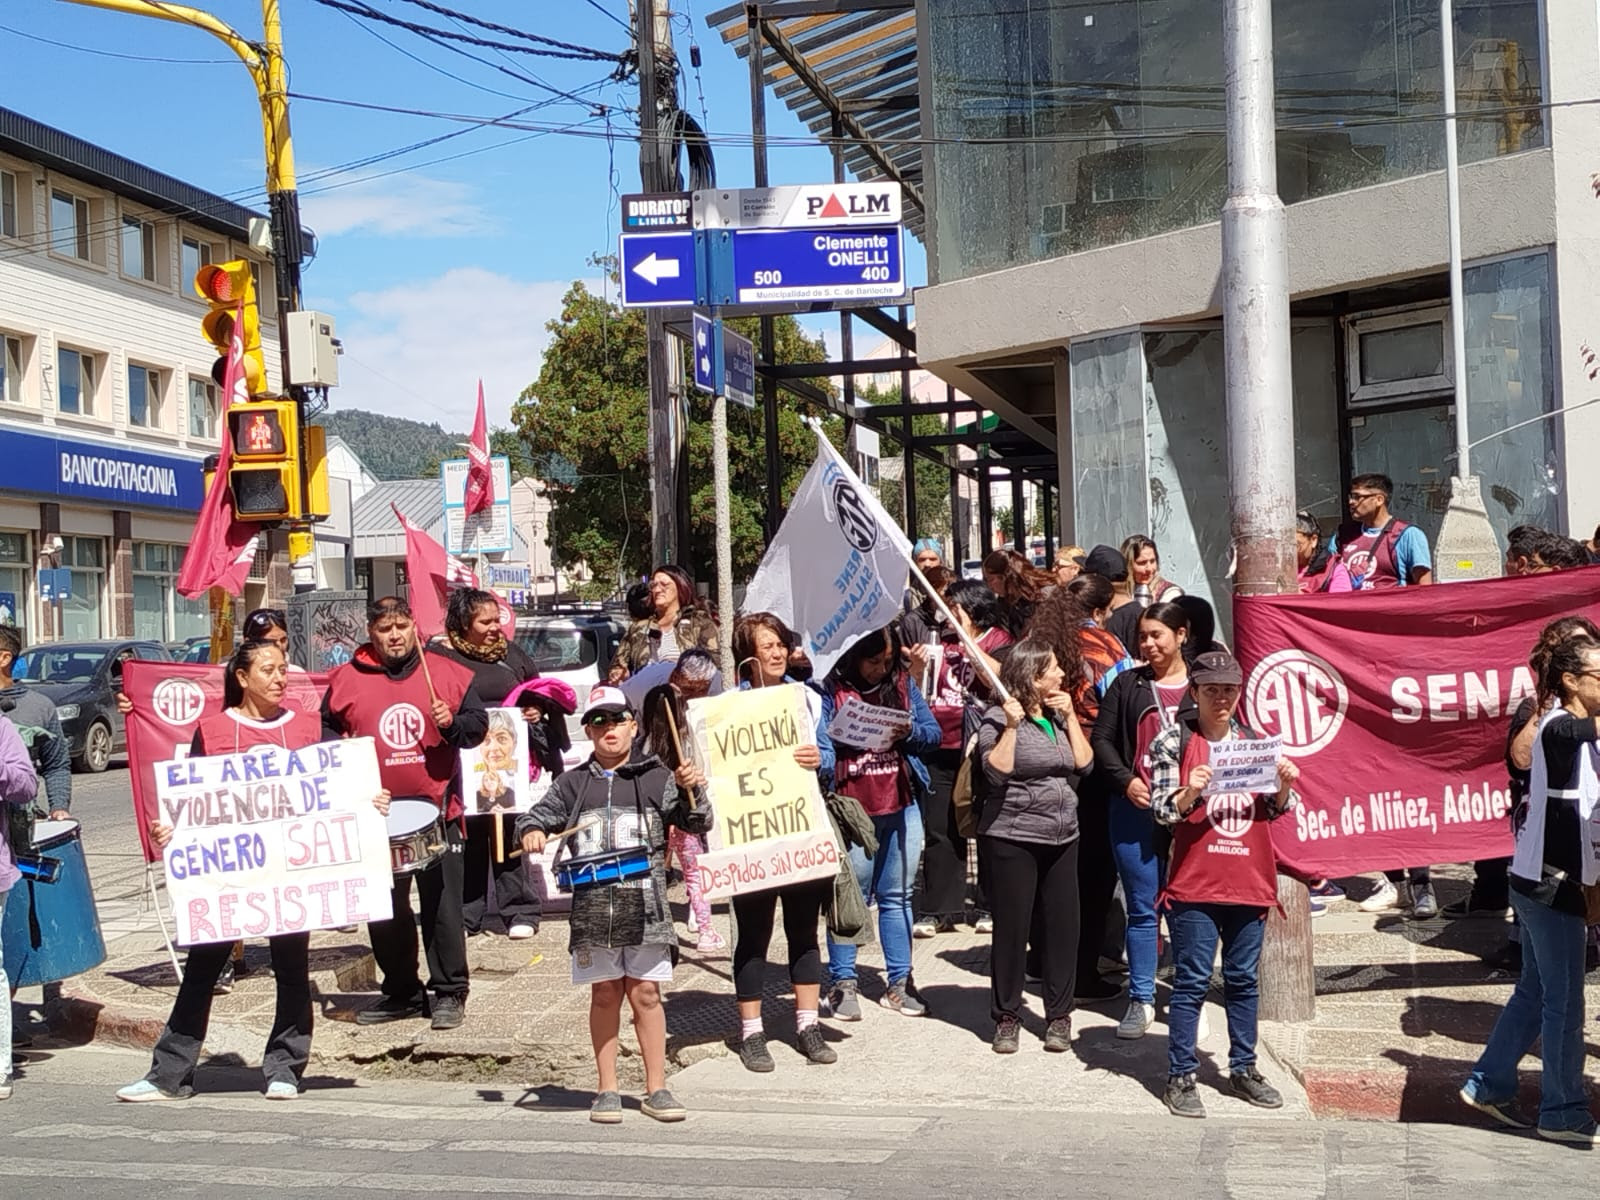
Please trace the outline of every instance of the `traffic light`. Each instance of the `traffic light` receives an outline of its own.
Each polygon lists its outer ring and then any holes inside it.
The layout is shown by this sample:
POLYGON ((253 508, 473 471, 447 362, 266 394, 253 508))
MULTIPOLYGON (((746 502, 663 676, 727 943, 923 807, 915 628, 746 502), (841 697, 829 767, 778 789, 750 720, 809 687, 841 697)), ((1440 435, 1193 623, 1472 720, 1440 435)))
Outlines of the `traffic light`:
POLYGON ((242 519, 265 521, 295 518, 302 514, 300 487, 298 408, 292 400, 275 401, 254 401, 232 405, 226 413, 231 456, 229 480, 233 495, 235 514, 242 519))
MULTIPOLYGON (((225 384, 227 361, 239 306, 243 301, 243 377, 246 394, 253 397, 266 390, 266 377, 260 342, 259 316, 249 262, 236 259, 227 263, 202 266, 194 278, 195 292, 212 307, 202 322, 202 333, 220 352, 211 374, 220 387, 225 384)), ((232 397, 226 397, 224 403, 231 403, 232 397)))

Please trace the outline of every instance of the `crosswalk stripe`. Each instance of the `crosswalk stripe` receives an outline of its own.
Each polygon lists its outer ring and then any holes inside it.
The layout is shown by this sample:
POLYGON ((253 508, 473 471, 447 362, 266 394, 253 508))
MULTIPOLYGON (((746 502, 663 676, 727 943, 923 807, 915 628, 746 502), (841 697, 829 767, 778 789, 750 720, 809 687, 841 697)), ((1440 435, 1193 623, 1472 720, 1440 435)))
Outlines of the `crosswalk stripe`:
POLYGON ((62 1144, 106 1140, 116 1138, 136 1140, 157 1144, 271 1145, 290 1144, 316 1149, 400 1153, 414 1153, 434 1147, 437 1143, 431 1139, 398 1140, 369 1138, 344 1138, 260 1131, 228 1131, 209 1129, 161 1128, 150 1129, 125 1125, 54 1124, 27 1128, 10 1132, 6 1137, 14 1139, 62 1140, 62 1144))
POLYGON ((322 1189, 335 1188, 389 1192, 399 1195, 436 1194, 518 1194, 548 1196, 617 1197, 658 1200, 849 1200, 843 1189, 724 1186, 699 1182, 681 1185, 656 1181, 597 1181, 542 1178, 395 1173, 330 1172, 298 1169, 206 1164, 76 1161, 59 1158, 40 1159, 0 1156, 0 1176, 52 1181, 114 1179, 125 1182, 192 1183, 215 1187, 224 1174, 229 1188, 322 1189))
MULTIPOLYGON (((872 1150, 820 1150, 810 1147, 778 1147, 749 1144, 729 1145, 710 1145, 698 1140, 691 1144, 649 1144, 616 1140, 601 1142, 507 1140, 472 1140, 449 1142, 439 1146, 437 1152, 490 1153, 510 1153, 548 1156, 571 1155, 600 1155, 610 1158, 630 1157, 735 1162, 756 1160, 818 1164, 878 1165, 887 1161, 896 1152, 891 1148, 872 1150)), ((696 1121, 696 1134, 701 1134, 696 1121)))

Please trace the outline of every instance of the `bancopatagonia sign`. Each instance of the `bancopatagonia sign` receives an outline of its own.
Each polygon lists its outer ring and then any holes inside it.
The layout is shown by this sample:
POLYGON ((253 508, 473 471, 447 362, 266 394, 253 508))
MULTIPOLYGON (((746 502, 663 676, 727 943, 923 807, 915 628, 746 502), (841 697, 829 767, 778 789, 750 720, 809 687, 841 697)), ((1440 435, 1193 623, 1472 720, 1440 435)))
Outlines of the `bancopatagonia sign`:
POLYGON ((4 491, 87 499, 124 507, 152 507, 197 512, 204 493, 201 459, 0 426, 0 452, 6 464, 4 491))

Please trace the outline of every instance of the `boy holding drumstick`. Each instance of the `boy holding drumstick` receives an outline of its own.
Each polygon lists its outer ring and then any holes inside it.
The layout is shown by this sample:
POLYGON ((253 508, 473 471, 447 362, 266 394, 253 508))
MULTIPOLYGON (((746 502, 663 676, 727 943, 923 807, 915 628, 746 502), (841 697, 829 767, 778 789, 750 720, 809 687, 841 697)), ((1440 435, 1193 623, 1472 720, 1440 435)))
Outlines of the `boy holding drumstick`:
POLYGON ((665 1087, 666 1023, 658 984, 670 981, 678 943, 667 899, 665 863, 666 829, 671 824, 700 835, 710 830, 710 804, 691 798, 706 782, 698 768, 686 762, 674 775, 656 757, 633 758, 638 725, 625 696, 617 687, 594 687, 581 719, 594 753, 582 767, 559 776, 548 794, 517 822, 516 831, 526 854, 541 854, 551 833, 572 838, 562 858, 589 860, 607 881, 590 883, 575 879, 569 928, 573 983, 591 986, 590 1026, 598 1077, 598 1094, 591 1108, 591 1120, 610 1125, 623 1119, 616 1065, 622 998, 629 1000, 646 1074, 645 1114, 662 1121, 682 1121, 686 1112, 665 1087))

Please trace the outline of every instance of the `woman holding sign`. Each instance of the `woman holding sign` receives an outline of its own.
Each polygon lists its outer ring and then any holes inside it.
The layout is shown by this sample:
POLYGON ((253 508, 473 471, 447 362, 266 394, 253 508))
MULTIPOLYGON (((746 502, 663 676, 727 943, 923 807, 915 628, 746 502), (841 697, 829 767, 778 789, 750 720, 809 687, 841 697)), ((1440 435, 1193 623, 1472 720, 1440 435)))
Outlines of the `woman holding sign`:
MULTIPOLYGON (((833 880, 825 877, 765 890, 735 894, 731 901, 736 933, 733 967, 741 1029, 739 1049, 740 1060, 751 1072, 767 1073, 776 1066, 767 1047, 761 1014, 766 964, 778 903, 782 903, 790 979, 795 995, 797 1046, 810 1063, 829 1064, 837 1061, 837 1053, 825 1042, 818 1024, 822 975, 818 924, 833 895, 833 880)), ((794 683, 789 669, 796 638, 780 619, 768 612, 743 615, 734 626, 733 639, 741 690, 794 683)), ((794 746, 795 763, 808 771, 832 765, 832 751, 821 723, 821 699, 811 689, 805 691, 814 741, 794 746)))
MULTIPOLYGON (((534 938, 542 918, 542 901, 520 858, 495 858, 494 822, 503 822, 500 844, 511 844, 515 814, 500 811, 513 806, 514 799, 495 800, 492 794, 486 803, 481 795, 469 818, 464 846, 463 918, 469 934, 482 933, 491 871, 496 903, 510 939, 534 938)), ((449 593, 445 618, 446 645, 434 645, 435 650, 470 670, 480 699, 488 709, 497 709, 515 688, 540 674, 529 655, 502 633, 498 602, 492 592, 462 587, 449 593)), ((540 752, 554 726, 565 726, 559 715, 549 719, 545 710, 525 694, 522 716, 528 727, 532 753, 542 764, 548 757, 540 752)), ((492 719, 483 752, 486 761, 492 753, 491 741, 497 738, 496 722, 492 719)), ((502 770, 494 772, 508 796, 516 790, 502 770)), ((514 738, 514 733, 504 728, 502 716, 498 736, 514 738)))
MULTIPOLYGON (((296 712, 282 706, 288 665, 281 649, 268 642, 252 641, 243 643, 227 666, 223 712, 199 719, 190 751, 192 757, 238 753, 258 746, 280 746, 293 751, 322 742, 320 714, 296 712)), ((193 944, 170 1017, 154 1049, 151 1069, 145 1078, 118 1091, 117 1099, 127 1102, 182 1100, 193 1095, 193 1076, 207 1032, 215 983, 229 962, 232 941, 193 944)), ((309 1057, 313 1021, 308 962, 309 932, 279 934, 269 939, 277 993, 276 1014, 263 1059, 267 1099, 294 1100, 309 1057)), ((165 846, 174 835, 171 825, 153 821, 149 833, 157 846, 165 846)), ((388 813, 389 793, 381 792, 372 801, 380 813, 388 813)))
MULTIPOLYGON (((835 758, 830 773, 825 766, 823 783, 857 800, 871 819, 879 842, 876 855, 869 861, 860 846, 851 845, 848 855, 866 897, 876 897, 888 986, 879 1003, 906 1016, 925 1016, 926 1008, 910 989, 913 911, 912 893, 924 840, 918 800, 929 789, 929 776, 919 757, 940 747, 941 727, 904 666, 898 626, 889 626, 855 642, 837 662, 823 683, 822 727, 829 729, 835 758), (872 749, 842 741, 832 733, 834 719, 853 702, 902 715, 904 732, 892 742, 872 749)), ((860 1019, 855 945, 829 937, 830 1006, 837 1020, 860 1019)))

